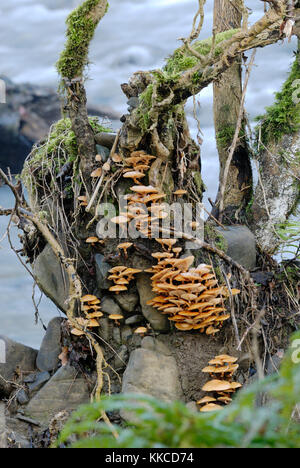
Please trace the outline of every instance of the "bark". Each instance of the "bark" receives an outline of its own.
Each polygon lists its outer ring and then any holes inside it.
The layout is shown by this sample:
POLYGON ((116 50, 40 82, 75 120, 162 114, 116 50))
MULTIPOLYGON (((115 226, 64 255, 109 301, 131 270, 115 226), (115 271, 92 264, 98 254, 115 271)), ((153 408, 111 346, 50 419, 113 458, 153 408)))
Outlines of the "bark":
MULTIPOLYGON (((300 191, 300 160, 299 156, 300 148, 300 129, 289 134, 282 135, 278 142, 274 141, 269 137, 258 157, 259 167, 259 181, 254 196, 251 214, 252 229, 255 233, 258 243, 263 251, 270 253, 274 253, 281 242, 276 232, 276 228, 278 224, 285 222, 296 207, 299 201, 300 191)), ((281 92, 281 98, 288 99, 290 92, 291 96, 288 102, 294 109, 291 115, 283 115, 287 120, 292 119, 292 124, 299 128, 300 110, 300 104, 295 101, 299 96, 299 90, 300 64, 300 48, 298 45, 298 53, 291 74, 284 85, 285 93, 281 92), (294 87, 298 79, 298 87, 294 87)), ((279 101, 274 105, 280 105, 280 98, 279 101)))
MULTIPOLYGON (((219 80, 214 82, 214 116, 216 139, 220 165, 219 180, 219 189, 213 215, 219 217, 218 203, 220 199, 220 192, 221 184, 224 179, 224 173, 226 161, 228 157, 228 150, 232 142, 239 115, 242 92, 241 67, 241 57, 238 57, 236 61, 229 69, 224 72, 219 80)), ((238 219, 238 214, 248 203, 251 197, 252 181, 252 173, 248 146, 245 136, 245 127, 243 123, 240 134, 241 134, 235 149, 229 171, 225 188, 224 205, 224 213, 227 217, 234 219, 238 219)), ((215 0, 214 9, 214 24, 215 32, 218 33, 235 28, 239 28, 241 24, 242 16, 241 12, 228 0, 215 0)))
POLYGON ((259 181, 255 191, 254 200, 252 208, 252 227, 259 245, 263 251, 271 254, 275 252, 280 243, 280 239, 276 232, 277 225, 285 222, 298 203, 300 191, 300 163, 299 159, 300 139, 300 131, 293 135, 285 135, 279 143, 271 145, 263 152, 259 155, 259 181))
MULTIPOLYGON (((62 87, 65 91, 66 97, 66 104, 64 110, 70 117, 72 124, 73 130, 77 138, 78 146, 78 154, 82 175, 86 176, 91 173, 96 150, 93 131, 88 118, 86 92, 84 86, 84 71, 88 61, 89 46, 95 31, 100 21, 106 13, 108 6, 108 0, 86 0, 83 4, 71 13, 67 20, 67 42, 64 50, 57 64, 57 68, 62 80, 62 87)), ((87 177, 83 177, 87 180, 87 188, 91 188, 87 177)))

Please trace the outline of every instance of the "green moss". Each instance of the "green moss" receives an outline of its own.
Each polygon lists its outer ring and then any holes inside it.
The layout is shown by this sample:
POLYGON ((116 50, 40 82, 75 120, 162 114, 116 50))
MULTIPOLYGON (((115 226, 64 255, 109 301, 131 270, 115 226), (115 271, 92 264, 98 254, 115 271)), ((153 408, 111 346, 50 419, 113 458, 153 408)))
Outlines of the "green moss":
MULTIPOLYGON (((58 173, 66 162, 74 163, 77 159, 78 148, 75 134, 72 129, 71 119, 66 118, 62 119, 52 126, 46 142, 42 145, 35 147, 29 160, 25 162, 21 177, 24 185, 28 187, 33 185, 33 174, 35 173, 34 177, 38 179, 38 174, 41 170, 44 176, 47 172, 51 170, 58 173)), ((104 127, 98 123, 98 117, 90 117, 89 120, 92 127, 95 133, 112 131, 108 128, 104 127)))
MULTIPOLYGON (((236 127, 232 125, 233 126, 229 125, 228 126, 224 126, 218 133, 217 131, 216 138, 218 147, 221 147, 225 149, 228 149, 231 145, 233 141, 236 129, 236 127)), ((239 133, 239 139, 240 141, 244 139, 245 139, 245 133, 244 129, 241 129, 239 133)))
POLYGON ((260 122, 260 124, 257 128, 257 138, 260 130, 261 134, 261 139, 264 145, 268 145, 270 143, 276 143, 285 135, 292 134, 300 129, 300 105, 294 102, 295 90, 296 92, 295 81, 300 79, 300 71, 299 56, 297 55, 289 75, 283 86, 281 91, 275 94, 276 99, 273 105, 266 108, 266 114, 262 116, 258 116, 256 120, 260 122))
POLYGON ((215 227, 208 223, 206 223, 204 229, 205 240, 206 240, 210 243, 214 243, 216 247, 224 252, 226 252, 228 248, 228 244, 225 238, 220 232, 215 229, 215 227))
MULTIPOLYGON (((174 79, 176 80, 181 73, 189 69, 194 67, 199 62, 198 58, 194 56, 184 47, 179 47, 168 60, 164 69, 165 73, 169 79, 174 79)), ((228 31, 217 34, 215 44, 216 44, 215 51, 215 56, 221 55, 222 51, 222 46, 217 46, 224 41, 229 39, 240 30, 238 29, 233 29, 228 31)), ((195 42, 192 46, 195 50, 195 51, 204 56, 208 55, 211 49, 212 45, 212 37, 207 39, 195 42)))
POLYGON ((193 172, 193 178, 197 188, 198 192, 198 193, 202 194, 205 190, 205 188, 201 175, 201 173, 197 171, 193 172))
POLYGON ((216 138, 218 146, 224 148, 228 148, 232 143, 234 137, 235 131, 235 127, 233 126, 225 126, 216 134, 216 138))
POLYGON ((83 75, 83 71, 88 62, 88 53, 89 45, 94 36, 98 21, 94 21, 89 15, 99 2, 99 0, 86 0, 85 2, 71 13, 67 19, 66 23, 68 28, 67 31, 67 42, 64 51, 63 51, 57 64, 58 73, 64 78, 65 77, 70 80, 76 77, 83 75))
POLYGON ((143 131, 146 131, 149 127, 151 122, 149 112, 150 112, 152 105, 153 85, 152 83, 148 85, 148 86, 142 94, 141 92, 140 99, 140 105, 137 110, 139 114, 139 116, 140 126, 143 131))

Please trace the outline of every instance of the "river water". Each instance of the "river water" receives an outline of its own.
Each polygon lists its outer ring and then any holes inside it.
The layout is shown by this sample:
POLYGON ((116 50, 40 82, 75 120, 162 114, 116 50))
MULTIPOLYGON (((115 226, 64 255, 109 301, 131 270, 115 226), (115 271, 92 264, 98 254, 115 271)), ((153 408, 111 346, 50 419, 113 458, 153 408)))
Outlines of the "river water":
MULTIPOLYGON (((111 0, 109 12, 101 23, 93 43, 90 56, 91 61, 87 89, 90 102, 109 106, 122 113, 126 112, 127 105, 119 85, 127 81, 130 75, 137 70, 146 70, 156 68, 162 65, 165 58, 180 44, 177 38, 189 35, 192 20, 197 4, 197 0, 111 0)), ((63 46, 64 41, 65 19, 70 10, 81 2, 74 0, 11 0, 0 4, 0 75, 5 75, 17 82, 29 82, 57 87, 57 77, 54 65, 63 46)), ((0 256, 0 333, 38 348, 43 332, 41 322, 34 324, 34 307, 32 303, 32 280, 9 247, 6 237, 1 243, 0 256)), ((262 112, 266 106, 272 103, 274 92, 279 89, 293 60, 293 52, 296 48, 296 41, 280 43, 258 51, 248 89, 247 110, 251 119, 262 112)), ((200 106, 199 113, 204 140, 202 151, 203 177, 207 186, 206 198, 215 196, 218 179, 218 166, 212 122, 212 91, 209 87, 199 95, 200 106)), ((58 313, 56 309, 45 297, 39 307, 41 318, 45 322, 58 313)), ((201 33, 203 39, 211 34, 213 0, 207 0, 205 25, 201 33)), ((263 12, 263 3, 259 0, 252 0, 246 3, 254 10, 250 21, 255 21, 263 12)), ((7 189, 2 187, 0 191, 0 207, 11 207, 13 200, 7 189)), ((194 133, 196 126, 192 116, 192 104, 188 102, 187 109, 191 128, 194 133)), ((0 218, 0 239, 4 235, 8 219, 0 218)), ((13 229, 12 240, 18 249, 17 232, 13 229)), ((38 290, 36 294, 38 301, 39 297, 38 290)))

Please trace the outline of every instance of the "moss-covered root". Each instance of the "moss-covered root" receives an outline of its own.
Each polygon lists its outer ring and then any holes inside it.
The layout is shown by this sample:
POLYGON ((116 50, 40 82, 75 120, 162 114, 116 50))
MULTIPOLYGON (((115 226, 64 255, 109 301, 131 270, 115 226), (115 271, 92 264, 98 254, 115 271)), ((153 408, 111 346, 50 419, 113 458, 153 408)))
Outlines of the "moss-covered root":
POLYGON ((86 0, 83 4, 73 11, 69 16, 67 20, 67 42, 64 51, 63 51, 57 64, 57 68, 58 72, 62 78, 66 78, 71 81, 74 78, 83 76, 84 69, 88 62, 88 55, 89 45, 93 37, 98 24, 105 14, 108 8, 108 0, 86 0))

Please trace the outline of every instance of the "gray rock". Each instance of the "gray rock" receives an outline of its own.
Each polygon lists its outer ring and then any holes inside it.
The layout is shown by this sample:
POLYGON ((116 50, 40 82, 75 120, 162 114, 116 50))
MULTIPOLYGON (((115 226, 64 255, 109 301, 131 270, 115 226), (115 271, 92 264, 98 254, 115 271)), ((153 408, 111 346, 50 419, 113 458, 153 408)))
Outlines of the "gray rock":
POLYGON ((17 400, 20 405, 24 405, 28 403, 29 402, 29 398, 25 390, 24 389, 20 389, 22 390, 18 391, 17 396, 16 395, 17 400))
POLYGON ((110 265, 106 262, 105 261, 104 256, 100 254, 96 254, 95 257, 96 274, 97 278, 97 282, 99 289, 109 289, 112 283, 106 278, 109 276, 109 270, 111 269, 111 265, 110 265))
POLYGON ((36 377, 36 372, 35 372, 33 373, 32 373, 26 376, 23 380, 24 383, 33 383, 35 381, 36 377))
POLYGON ((9 438, 14 448, 23 449, 28 449, 32 448, 30 441, 21 435, 15 432, 9 434, 9 438))
POLYGON ((137 294, 128 292, 129 293, 125 292, 118 295, 116 295, 116 300, 120 306, 125 312, 132 313, 134 312, 139 301, 139 298, 137 294))
POLYGON ((144 348, 140 348, 133 351, 130 356, 129 362, 124 374, 123 378, 122 393, 134 393, 150 395, 164 401, 169 402, 182 399, 182 392, 179 377, 177 365, 174 357, 164 355, 156 351, 144 348))
POLYGON ((273 356, 269 357, 269 359, 266 368, 266 373, 268 376, 278 372, 282 361, 284 357, 284 350, 282 349, 283 350, 278 350, 273 356))
POLYGON ((72 367, 68 365, 59 369, 46 385, 35 395, 28 405, 25 411, 25 415, 40 422, 43 427, 47 426, 52 418, 54 416, 62 410, 73 411, 80 405, 89 402, 89 392, 87 384, 85 380, 77 376, 77 371, 72 367))
POLYGON ((111 336, 110 329, 111 331, 110 320, 107 318, 101 318, 99 330, 99 335, 104 341, 109 342, 111 337, 110 334, 111 336))
POLYGON ((198 413, 197 412, 199 411, 196 403, 197 402, 191 401, 187 403, 186 406, 190 411, 198 413))
POLYGON ((122 314, 122 312, 119 306, 113 299, 108 297, 104 297, 101 301, 101 310, 102 312, 110 315, 111 314, 122 314))
POLYGON ((59 317, 56 317, 49 322, 46 333, 42 342, 42 344, 37 357, 37 366, 40 371, 45 372, 52 371, 58 368, 59 362, 59 356, 61 353, 61 324, 63 319, 59 317))
POLYGON ((112 333, 114 342, 118 344, 121 344, 121 334, 120 327, 114 326, 113 329, 112 333))
POLYGON ((154 351, 160 354, 167 356, 172 356, 172 353, 169 347, 158 338, 154 338, 150 336, 147 336, 143 338, 141 345, 142 348, 154 351))
POLYGON ((126 325, 121 327, 121 340, 123 344, 127 344, 129 338, 132 336, 133 332, 130 326, 126 325))
POLYGON ((114 143, 116 137, 116 133, 100 132, 99 133, 95 135, 95 140, 97 144, 104 146, 110 149, 111 149, 114 143))
POLYGON ((138 324, 144 321, 144 317, 141 315, 134 315, 125 320, 125 324, 128 325, 133 325, 138 324))
POLYGON ((124 345, 122 345, 120 349, 119 349, 115 358, 114 359, 114 369, 117 371, 119 371, 123 369, 126 365, 127 364, 129 355, 128 354, 128 350, 126 346, 124 345))
POLYGON ((40 288, 45 294, 48 297, 66 314, 66 301, 68 297, 69 290, 68 285, 68 280, 66 274, 63 270, 60 263, 57 259, 50 246, 51 245, 46 245, 46 246, 40 255, 39 255, 34 263, 33 270, 35 277, 40 288))
POLYGON ((12 387, 9 382, 13 380, 16 368, 18 368, 22 371, 29 372, 34 371, 36 367, 36 363, 37 351, 29 347, 23 345, 19 343, 15 342, 4 336, 0 335, 0 344, 4 342, 5 354, 5 363, 2 363, 0 358, 0 392, 7 396, 12 391, 12 387))
POLYGON ((220 227, 215 228, 217 232, 221 234, 224 238, 226 242, 227 246, 226 253, 245 268, 248 270, 253 270, 256 266, 256 243, 254 234, 251 232, 247 226, 239 225, 235 225, 231 226, 226 226, 226 231, 220 227))
POLYGON ((105 163, 108 159, 110 155, 110 150, 106 147, 99 144, 96 145, 97 155, 98 153, 101 157, 103 163, 105 163))
POLYGON ((166 332, 170 330, 170 325, 167 317, 163 315, 158 311, 151 306, 147 305, 147 302, 151 300, 156 294, 152 290, 149 275, 142 273, 137 276, 137 288, 138 290, 143 314, 154 330, 160 332, 166 332))
POLYGON ((34 382, 28 384, 28 388, 30 393, 31 394, 40 390, 43 385, 50 379, 50 376, 49 372, 40 372, 42 373, 37 373, 36 378, 34 382))

